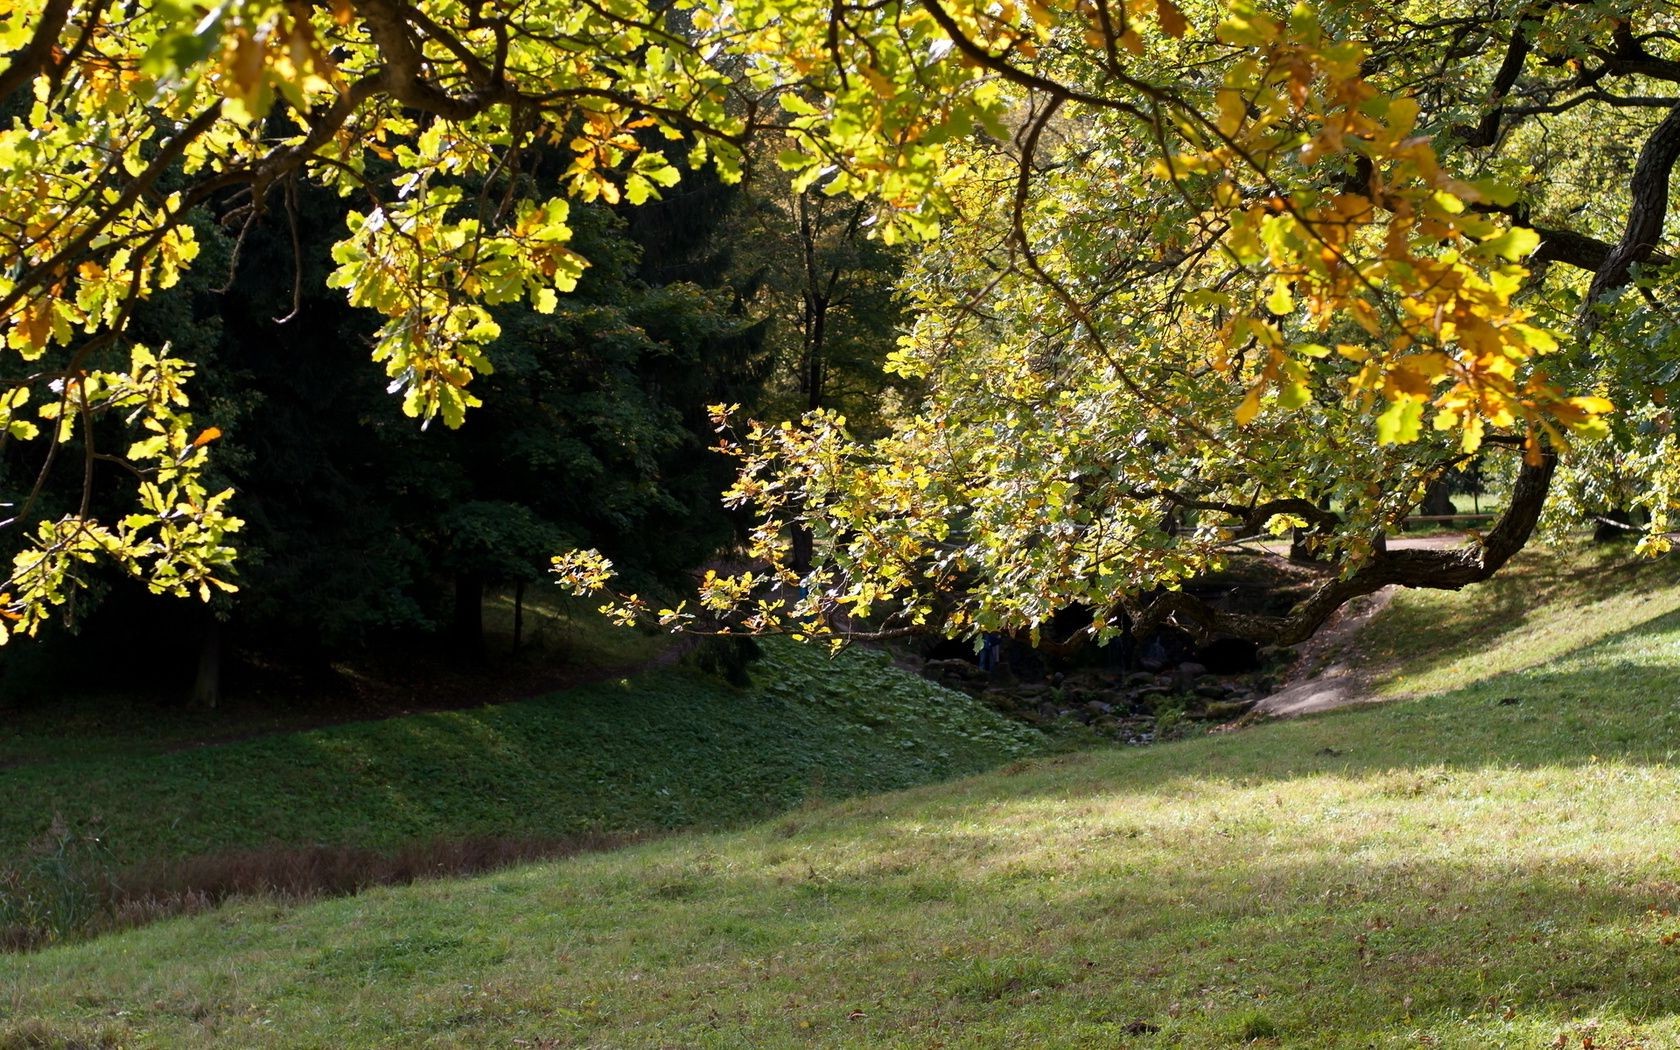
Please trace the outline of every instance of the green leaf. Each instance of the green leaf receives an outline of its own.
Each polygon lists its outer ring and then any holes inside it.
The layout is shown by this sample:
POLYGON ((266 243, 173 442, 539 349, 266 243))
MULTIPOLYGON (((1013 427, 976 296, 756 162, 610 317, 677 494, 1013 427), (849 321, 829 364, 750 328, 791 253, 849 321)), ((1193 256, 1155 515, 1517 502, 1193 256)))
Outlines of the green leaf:
POLYGON ((1416 440, 1420 433, 1424 402, 1416 398, 1404 397, 1392 403, 1377 419, 1377 435, 1379 445, 1405 444, 1416 440))

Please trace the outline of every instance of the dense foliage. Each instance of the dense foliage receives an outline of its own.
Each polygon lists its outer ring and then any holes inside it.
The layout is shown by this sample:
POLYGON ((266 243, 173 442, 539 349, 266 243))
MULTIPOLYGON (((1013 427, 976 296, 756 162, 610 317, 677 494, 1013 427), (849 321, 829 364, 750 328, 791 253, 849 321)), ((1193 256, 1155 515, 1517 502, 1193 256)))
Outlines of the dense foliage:
MULTIPOLYGON (((406 413, 456 426, 481 401, 515 302, 551 316, 587 272, 576 209, 528 176, 534 157, 559 154, 558 185, 583 202, 642 204, 677 184, 682 163, 733 182, 749 159, 772 152, 797 196, 820 190, 886 244, 923 240, 904 281, 914 322, 889 364, 921 398, 893 414, 886 438, 855 438, 838 410, 818 406, 798 427, 742 425, 728 446, 742 458, 733 498, 762 515, 752 554, 771 570, 709 580, 699 600, 706 619, 623 600, 623 617, 815 632, 932 627, 956 634, 1038 623, 1069 601, 1093 606, 1099 636, 1131 616, 1283 640, 1301 637, 1346 598, 1390 582, 1452 587, 1488 576, 1527 541, 1557 465, 1577 440, 1619 428, 1666 479, 1668 323, 1659 250, 1680 130, 1667 9, 1640 3, 1446 10, 1433 3, 1178 4, 1170 0, 966 3, 531 3, 496 11, 421 0, 349 0, 319 5, 233 0, 208 12, 172 1, 119 9, 105 0, 27 0, 0 8, 0 97, 15 116, 0 136, 7 267, 0 281, 0 325, 21 368, 1 399, 9 441, 28 446, 43 478, 56 467, 137 472, 136 508, 50 507, 23 491, 11 527, 32 530, 5 592, 12 629, 30 631, 81 582, 88 561, 114 561, 161 592, 208 594, 225 580, 236 520, 204 471, 220 430, 186 414, 190 357, 134 337, 136 304, 176 284, 209 242, 188 219, 206 206, 233 231, 313 183, 351 202, 326 283, 381 318, 371 345, 406 413), (1170 588, 1217 562, 1231 523, 1246 531, 1304 527, 1339 570, 1289 617, 1230 617, 1170 588), (1490 447, 1522 455, 1508 511, 1476 546, 1433 555, 1383 551, 1378 538, 1434 478, 1490 447)), ((495 495, 454 494, 459 557, 480 559, 490 518, 519 533, 490 540, 522 549, 548 538, 495 495)), ((611 559, 597 551, 564 558, 561 571, 580 589, 607 585, 611 559)), ((1647 502, 1662 521, 1666 483, 1647 502)))

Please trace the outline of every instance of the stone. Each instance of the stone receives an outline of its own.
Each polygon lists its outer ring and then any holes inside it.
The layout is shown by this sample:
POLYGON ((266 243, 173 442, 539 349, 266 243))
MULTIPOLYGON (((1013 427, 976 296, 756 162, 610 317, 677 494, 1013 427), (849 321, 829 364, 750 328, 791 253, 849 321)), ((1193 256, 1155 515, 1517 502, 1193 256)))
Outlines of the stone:
POLYGON ((1205 711, 1198 716, 1204 719, 1223 722, 1232 720, 1248 712, 1253 706, 1253 702, 1223 701, 1208 703, 1205 711))

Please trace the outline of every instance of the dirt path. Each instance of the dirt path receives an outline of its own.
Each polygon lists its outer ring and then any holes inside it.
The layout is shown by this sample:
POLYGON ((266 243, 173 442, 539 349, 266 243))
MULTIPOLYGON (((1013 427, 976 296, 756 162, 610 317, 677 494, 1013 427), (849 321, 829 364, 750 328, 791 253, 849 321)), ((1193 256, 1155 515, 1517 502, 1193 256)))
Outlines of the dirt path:
POLYGON ((1318 712, 1358 703, 1374 702, 1382 698, 1373 696, 1362 653, 1354 638, 1391 602, 1396 587, 1390 586, 1351 602, 1336 613, 1320 631, 1300 647, 1299 662, 1283 688, 1260 701, 1253 713, 1273 717, 1290 717, 1318 712))
MULTIPOLYGON (((1284 687, 1257 703, 1252 714, 1271 717, 1294 717, 1361 703, 1380 702, 1386 698, 1375 695, 1370 678, 1370 667, 1357 637, 1390 602, 1398 588, 1393 585, 1345 604, 1313 637, 1299 647, 1299 658, 1284 687)), ((1389 539, 1389 549, 1447 549, 1465 542, 1461 533, 1426 537, 1395 537, 1389 539)))

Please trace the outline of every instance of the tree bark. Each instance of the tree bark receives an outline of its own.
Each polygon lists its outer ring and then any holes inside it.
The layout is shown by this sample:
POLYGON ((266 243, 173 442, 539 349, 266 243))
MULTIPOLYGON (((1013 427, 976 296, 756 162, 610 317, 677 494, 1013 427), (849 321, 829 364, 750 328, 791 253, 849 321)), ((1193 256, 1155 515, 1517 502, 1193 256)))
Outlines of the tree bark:
POLYGON ((487 660, 483 628, 483 603, 485 582, 481 574, 473 572, 458 572, 455 577, 452 625, 452 633, 463 654, 469 659, 481 663, 487 660))
POLYGON ((201 638, 196 676, 191 697, 191 706, 199 710, 212 711, 219 706, 221 695, 222 631, 220 621, 211 616, 201 638))
POLYGON ((523 631, 523 621, 524 617, 523 608, 525 585, 525 580, 515 580, 514 598, 513 625, 511 652, 517 654, 521 648, 523 631))

